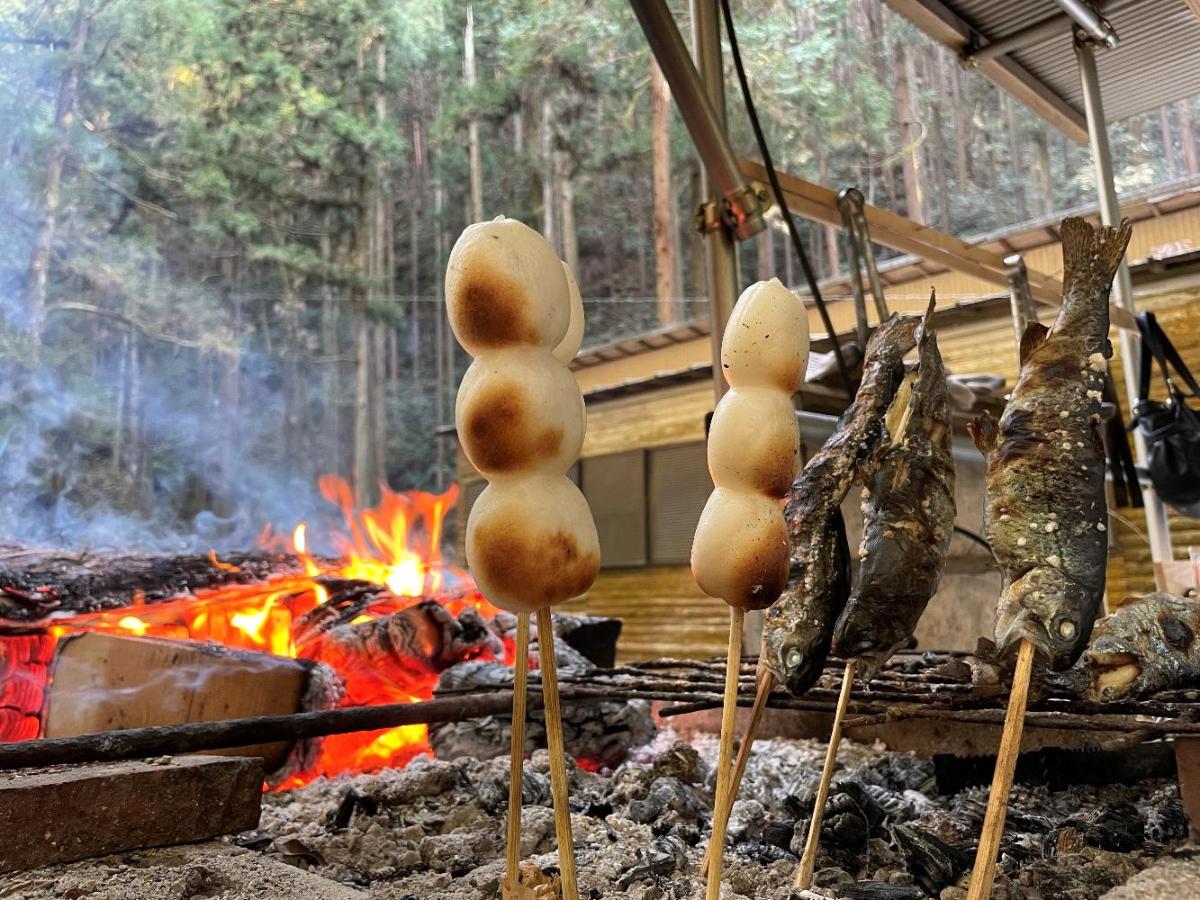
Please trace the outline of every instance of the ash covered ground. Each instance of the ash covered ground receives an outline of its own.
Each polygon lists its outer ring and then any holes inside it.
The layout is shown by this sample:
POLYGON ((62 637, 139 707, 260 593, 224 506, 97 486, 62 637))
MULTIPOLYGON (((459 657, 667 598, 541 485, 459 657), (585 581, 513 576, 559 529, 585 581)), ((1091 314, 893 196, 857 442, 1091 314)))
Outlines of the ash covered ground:
MULTIPOLYGON (((300 790, 266 796, 260 830, 225 843, 133 853, 0 878, 0 896, 42 900, 70 897, 98 900, 302 898, 306 900, 480 900, 499 897, 507 790, 507 758, 486 761, 420 759, 404 770, 321 781, 300 790)), ((994 897, 1137 900, 1154 897, 1200 896, 1200 863, 1194 862, 1174 781, 1150 780, 1131 786, 1048 788, 1018 785, 1014 792, 994 897), (1188 877, 1197 878, 1197 889, 1188 894, 1188 877)), ((982 818, 987 789, 969 788, 949 797, 937 795, 931 763, 844 740, 826 818, 815 887, 826 896, 852 898, 961 898, 982 818)), ((698 868, 707 838, 716 740, 705 735, 685 744, 666 731, 610 775, 573 770, 571 794, 581 897, 596 899, 691 900, 704 896, 698 868)), ((790 887, 825 747, 820 741, 759 741, 731 825, 723 898, 799 898, 790 887)), ((547 756, 539 751, 526 766, 522 849, 525 859, 552 875, 557 866, 547 756)))

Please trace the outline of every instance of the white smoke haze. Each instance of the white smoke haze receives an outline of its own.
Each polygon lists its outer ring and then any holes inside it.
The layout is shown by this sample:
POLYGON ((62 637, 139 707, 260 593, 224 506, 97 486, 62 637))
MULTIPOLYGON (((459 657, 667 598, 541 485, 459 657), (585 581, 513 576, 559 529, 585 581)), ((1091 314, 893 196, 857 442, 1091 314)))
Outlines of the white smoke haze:
POLYGON ((265 525, 286 534, 301 520, 310 521, 314 552, 330 552, 333 548, 321 540, 340 524, 340 512, 321 498, 314 481, 324 467, 319 459, 286 456, 280 444, 281 384, 271 362, 250 354, 241 358, 240 409, 251 411, 232 422, 230 412, 213 403, 199 383, 190 353, 171 361, 148 356, 138 395, 139 459, 118 461, 118 427, 114 419, 119 374, 104 369, 67 375, 47 364, 38 369, 8 359, 0 360, 0 540, 64 548, 138 550, 169 553, 252 548, 265 525))

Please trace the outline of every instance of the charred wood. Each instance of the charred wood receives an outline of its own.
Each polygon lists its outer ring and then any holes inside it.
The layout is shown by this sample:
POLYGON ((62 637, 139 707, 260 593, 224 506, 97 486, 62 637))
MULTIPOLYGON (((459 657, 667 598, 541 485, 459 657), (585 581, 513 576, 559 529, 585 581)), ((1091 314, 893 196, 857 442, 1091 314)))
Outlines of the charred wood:
POLYGON ((219 558, 204 554, 169 556, 134 553, 112 553, 72 552, 4 545, 0 547, 0 619, 9 623, 35 623, 51 612, 93 612, 129 606, 139 597, 150 603, 217 586, 263 581, 274 576, 300 573, 300 563, 293 555, 258 552, 222 554, 219 558))

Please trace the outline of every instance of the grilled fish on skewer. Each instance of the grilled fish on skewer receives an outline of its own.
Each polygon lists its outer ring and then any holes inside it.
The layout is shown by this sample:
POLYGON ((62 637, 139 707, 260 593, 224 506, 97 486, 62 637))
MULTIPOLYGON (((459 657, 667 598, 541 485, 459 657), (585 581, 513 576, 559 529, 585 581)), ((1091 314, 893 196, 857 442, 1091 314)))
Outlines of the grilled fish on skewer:
POLYGON ((1004 576, 1004 587, 998 604, 995 635, 998 650, 1003 655, 1027 638, 1057 672, 1071 666, 1087 643, 1104 589, 1107 554, 1105 478, 1105 457, 1098 430, 1104 376, 1110 354, 1108 301, 1111 283, 1132 232, 1129 223, 1096 229, 1079 217, 1063 221, 1064 300, 1052 329, 1032 323, 1021 340, 1021 374, 999 423, 986 414, 969 426, 977 447, 987 455, 985 533, 1004 576))
POLYGON ((883 418, 903 375, 903 358, 916 344, 917 317, 891 317, 877 328, 867 348, 862 380, 853 404, 845 411, 833 433, 792 486, 785 512, 793 548, 787 584, 781 597, 765 614, 762 661, 775 678, 792 694, 803 694, 819 676, 830 644, 833 629, 850 589, 849 556, 840 506, 856 474, 857 466, 875 451, 884 433, 883 418))
POLYGON ((857 584, 834 630, 833 649, 837 656, 858 658, 864 680, 870 681, 883 663, 909 638, 941 579, 952 534, 956 510, 954 499, 954 469, 951 448, 950 404, 945 373, 934 332, 929 328, 933 298, 920 329, 917 368, 904 377, 884 421, 888 436, 876 454, 862 467, 869 480, 863 498, 864 527, 857 584))
POLYGON ((1139 599, 1129 601, 1096 624, 1092 640, 1084 652, 1081 663, 1090 679, 1086 695, 1093 700, 1111 700, 1142 696, 1169 688, 1200 683, 1200 602, 1163 593, 1151 593, 1139 599))

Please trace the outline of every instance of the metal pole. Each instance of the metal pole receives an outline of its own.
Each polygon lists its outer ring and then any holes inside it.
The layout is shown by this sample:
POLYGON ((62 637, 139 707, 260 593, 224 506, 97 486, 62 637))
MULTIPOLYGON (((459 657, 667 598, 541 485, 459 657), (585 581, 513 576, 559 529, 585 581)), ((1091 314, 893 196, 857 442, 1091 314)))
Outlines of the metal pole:
MULTIPOLYGON (((706 236, 705 247, 707 282, 710 303, 712 368, 715 394, 718 402, 728 388, 720 362, 721 341, 736 298, 738 282, 735 249, 732 234, 722 226, 709 231, 706 236)), ((721 133, 726 131, 724 76, 720 39, 719 0, 691 0, 693 51, 697 69, 721 133)), ((721 198, 715 195, 720 186, 714 183, 706 167, 702 172, 701 191, 706 200, 720 204, 721 198)))
MULTIPOLYGON (((1094 52, 1094 43, 1076 32, 1075 49, 1081 81, 1084 106, 1096 178, 1101 220, 1104 225, 1116 225, 1120 219, 1120 210, 1115 187, 1111 155, 1094 52)), ((1151 487, 1144 487, 1145 514, 1152 561, 1157 564, 1172 559, 1173 553, 1165 506, 1151 487)), ((1119 335, 1123 371, 1129 409, 1137 395, 1139 343, 1134 334, 1120 328, 1119 335)), ((1131 312, 1135 310, 1132 283, 1127 264, 1122 260, 1113 287, 1113 302, 1131 312)), ((1146 444, 1140 432, 1134 431, 1137 464, 1144 466, 1146 458, 1146 444)))
POLYGON ((737 240, 745 240, 766 229, 761 201, 749 181, 742 173, 725 132, 724 107, 718 109, 689 56, 687 48, 665 0, 632 0, 632 6, 660 69, 669 85, 682 119, 687 127, 710 179, 714 193, 719 193, 717 211, 722 222, 733 231, 737 240))
POLYGON ((1091 40, 1105 44, 1110 50, 1118 45, 1118 36, 1109 23, 1085 0, 1057 0, 1058 5, 1076 22, 1080 30, 1091 40))
POLYGON ((1010 52, 1028 46, 1046 38, 1069 31, 1073 28, 1074 23, 1070 16, 1065 13, 1058 13, 983 46, 963 56, 963 63, 974 66, 1010 52))
POLYGON ((856 318, 856 331, 860 348, 865 348, 869 339, 870 331, 865 301, 865 295, 862 283, 861 264, 855 230, 855 224, 844 190, 839 197, 838 204, 843 223, 843 229, 846 236, 846 245, 849 268, 850 283, 854 299, 856 318))
MULTIPOLYGON (((1002 55, 1025 48, 1041 41, 1072 30, 1077 21, 1070 12, 1061 12, 1048 17, 977 48, 965 47, 962 59, 963 64, 976 66, 1002 55)), ((1099 28, 1103 29, 1099 40, 1111 49, 1117 46, 1119 37, 1105 19, 1099 18, 1099 28)), ((1102 13, 1107 16, 1133 4, 1139 0, 1114 0, 1103 5, 1102 13)))
MULTIPOLYGON (((1011 308, 1016 344, 1018 352, 1028 325, 1038 320, 1029 284, 1027 267, 1020 254, 1013 254, 1004 259, 1005 269, 1009 284, 1011 308)), ((1022 362, 1018 358, 1018 366, 1022 362)))

